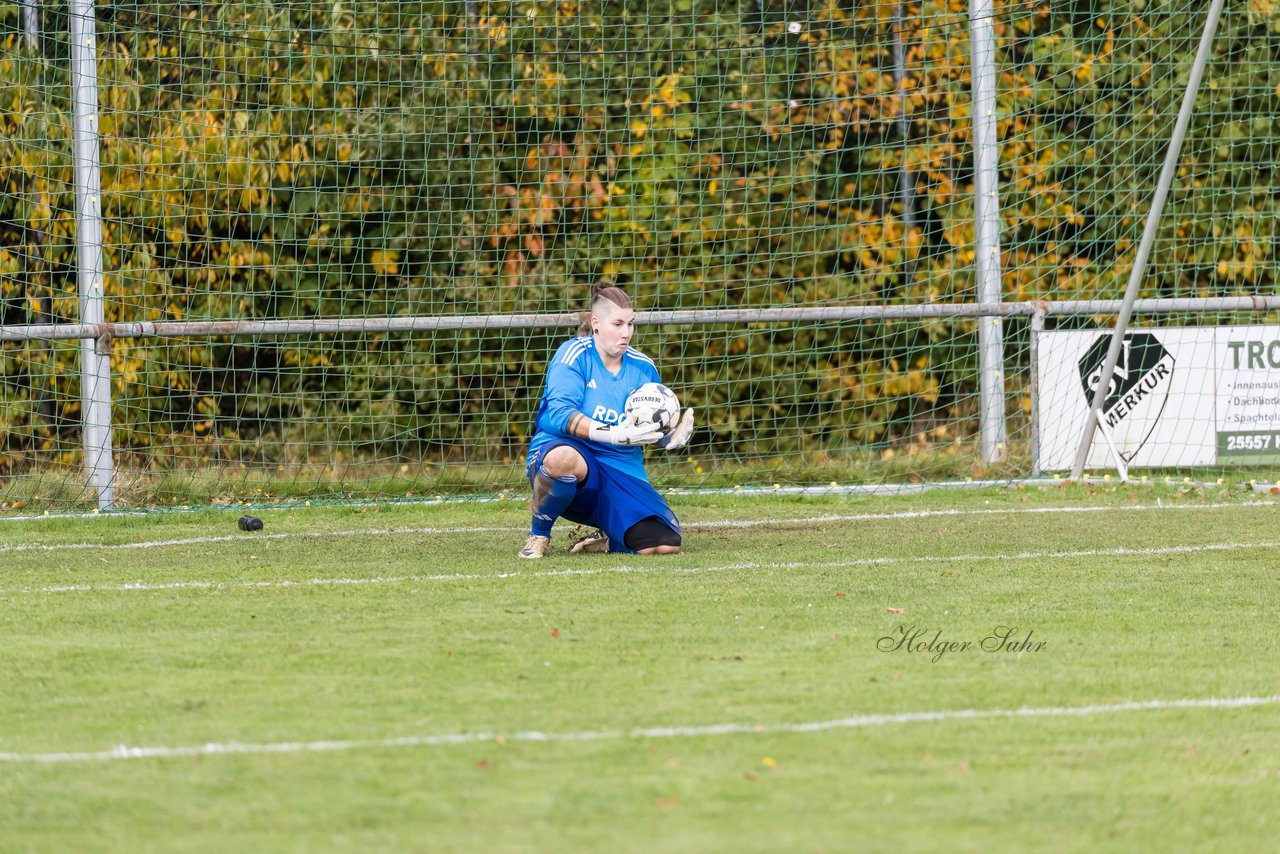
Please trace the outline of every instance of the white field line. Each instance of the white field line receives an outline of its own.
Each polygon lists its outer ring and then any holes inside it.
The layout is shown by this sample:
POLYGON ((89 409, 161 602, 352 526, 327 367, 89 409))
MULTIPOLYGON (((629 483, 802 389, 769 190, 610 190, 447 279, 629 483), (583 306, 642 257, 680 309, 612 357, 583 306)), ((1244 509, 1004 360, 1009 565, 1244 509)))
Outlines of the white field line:
POLYGON ((489 527, 411 527, 372 529, 352 529, 331 531, 241 534, 142 541, 112 544, 83 542, 79 543, 19 544, 0 545, 0 553, 32 551, 45 552, 68 550, 131 550, 235 542, 249 543, 266 540, 340 538, 363 536, 377 537, 382 536, 447 534, 491 532, 510 532, 522 529, 509 526, 489 527))
MULTIPOLYGON (((923 510, 886 513, 834 514, 807 517, 693 522, 682 525, 686 529, 744 529, 761 526, 820 524, 840 522, 909 520, 926 518, 1006 515, 1187 510, 1207 510, 1237 508, 1278 507, 1277 501, 1253 501, 1249 502, 1190 505, 1170 504, 1106 506, 923 510)), ((510 532, 527 530, 524 526, 478 526, 474 527, 410 527, 224 535, 110 544, 96 543, 0 544, 0 554, 18 552, 48 552, 66 550, 127 550, 266 540, 336 538, 510 532)))
POLYGON ((1147 548, 1120 547, 1108 549, 901 557, 889 556, 815 562, 748 562, 700 567, 679 567, 656 558, 642 565, 602 566, 541 571, 518 571, 484 574, 453 573, 352 578, 317 578, 298 580, 267 580, 236 582, 204 580, 183 580, 168 582, 129 582, 113 585, 74 584, 39 587, 0 589, 0 595, 75 592, 119 592, 194 589, 236 589, 295 588, 466 581, 479 581, 608 575, 665 573, 680 575, 759 570, 794 569, 846 569, 893 565, 926 564, 945 564, 988 561, 1041 561, 1103 557, 1141 557, 1280 548, 1280 542, 1262 542, 1246 543, 1229 542, 1147 548))
POLYGON ((216 743, 171 747, 136 747, 121 745, 103 751, 40 753, 0 752, 0 762, 31 764, 86 763, 131 759, 170 758, 242 754, 280 754, 434 747, 491 742, 561 743, 745 735, 797 734, 919 723, 997 719, 1094 716, 1119 713, 1179 709, 1236 709, 1280 704, 1280 695, 1253 697, 1153 700, 1083 706, 1025 707, 1010 709, 968 709, 858 715, 830 720, 774 724, 725 723, 697 726, 661 726, 616 730, 565 732, 519 731, 506 734, 493 732, 451 733, 372 739, 263 743, 216 743))

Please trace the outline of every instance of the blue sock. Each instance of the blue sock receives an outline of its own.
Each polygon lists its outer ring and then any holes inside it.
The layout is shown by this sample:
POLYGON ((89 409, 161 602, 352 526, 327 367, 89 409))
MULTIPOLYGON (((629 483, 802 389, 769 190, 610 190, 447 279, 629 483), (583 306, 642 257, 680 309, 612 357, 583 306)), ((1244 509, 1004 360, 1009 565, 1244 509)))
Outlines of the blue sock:
POLYGON ((573 500, 576 496, 578 486, 577 477, 570 475, 561 477, 551 476, 540 463, 533 479, 533 512, 530 534, 550 538, 553 524, 573 500))

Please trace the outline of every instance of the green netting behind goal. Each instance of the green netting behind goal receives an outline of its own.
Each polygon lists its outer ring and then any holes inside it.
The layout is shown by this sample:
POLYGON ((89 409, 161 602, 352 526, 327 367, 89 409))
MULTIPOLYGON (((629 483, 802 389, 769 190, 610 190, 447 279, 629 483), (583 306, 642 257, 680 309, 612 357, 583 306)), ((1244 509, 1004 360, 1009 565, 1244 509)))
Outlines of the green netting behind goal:
MULTIPOLYGON (((682 312, 642 326, 635 340, 701 422, 688 454, 653 459, 652 477, 667 487, 818 486, 1015 478, 1033 473, 1032 302, 1121 297, 1204 19, 1204 3, 1181 0, 994 2, 1002 299, 1026 307, 1002 319, 1003 441, 996 456, 982 453, 977 321, 974 317, 800 316, 727 322, 702 312, 729 309, 833 309, 964 305, 977 302, 970 3, 710 0, 463 2, 97 4, 97 55, 107 322, 119 323, 223 322, 218 329, 110 339, 116 499, 121 506, 181 504, 233 497, 450 495, 522 490, 522 458, 547 361, 600 277, 623 284, 642 312, 682 312), (489 318, 464 328, 315 332, 330 320, 489 318), (290 334, 255 334, 252 321, 292 321, 290 334)), ((1229 1, 1142 296, 1196 297, 1274 294, 1279 271, 1280 16, 1271 0, 1229 1)), ((0 323, 6 329, 78 322, 67 4, 0 4, 0 323)), ((0 501, 41 508, 93 503, 82 472, 78 341, 11 340, 0 343, 0 501)), ((1138 325, 1263 323, 1271 314, 1137 315, 1138 325)), ((1050 314, 1046 328, 1107 329, 1112 314, 1050 314)), ((1064 389, 1079 378, 1044 376, 1064 389)))

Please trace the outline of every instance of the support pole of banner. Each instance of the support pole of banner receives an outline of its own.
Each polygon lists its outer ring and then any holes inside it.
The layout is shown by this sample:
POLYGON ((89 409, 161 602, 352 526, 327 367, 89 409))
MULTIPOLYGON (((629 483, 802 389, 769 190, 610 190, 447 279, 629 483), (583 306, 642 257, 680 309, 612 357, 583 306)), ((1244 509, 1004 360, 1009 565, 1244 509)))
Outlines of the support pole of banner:
POLYGON ((1073 481, 1082 476, 1096 426, 1100 424, 1100 412, 1112 382, 1136 297, 1145 274, 1169 190, 1175 175, 1182 145, 1189 125, 1197 93, 1212 50, 1213 41, 1225 0, 1212 0, 1176 122, 1159 178, 1155 193, 1104 364, 1086 417, 1083 432, 1071 474, 1073 481))
POLYGON ((1119 475, 1121 482, 1127 483, 1128 479, 1128 475, 1127 466, 1115 442, 1110 428, 1100 421, 1097 426, 1099 432, 1102 436, 1111 454, 1113 462, 1119 475))
MULTIPOLYGON (((80 319, 83 324, 101 327, 105 320, 104 268, 96 56, 95 14, 93 0, 69 0, 71 47, 75 197, 77 220, 76 233, 80 319)), ((98 509, 110 509, 113 504, 113 472, 111 418, 110 335, 100 334, 81 341, 81 397, 84 462, 89 487, 96 490, 98 509)))

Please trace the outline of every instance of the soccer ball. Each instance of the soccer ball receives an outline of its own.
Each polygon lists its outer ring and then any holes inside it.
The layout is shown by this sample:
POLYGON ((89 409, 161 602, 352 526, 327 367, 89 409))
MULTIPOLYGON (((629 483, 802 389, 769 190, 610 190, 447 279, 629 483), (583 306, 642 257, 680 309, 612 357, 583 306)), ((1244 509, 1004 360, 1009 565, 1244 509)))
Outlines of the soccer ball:
POLYGON ((663 384, 650 382, 641 386, 631 393, 625 404, 625 415, 630 424, 643 427, 651 427, 665 434, 669 432, 675 427, 681 411, 679 402, 675 394, 663 384))

